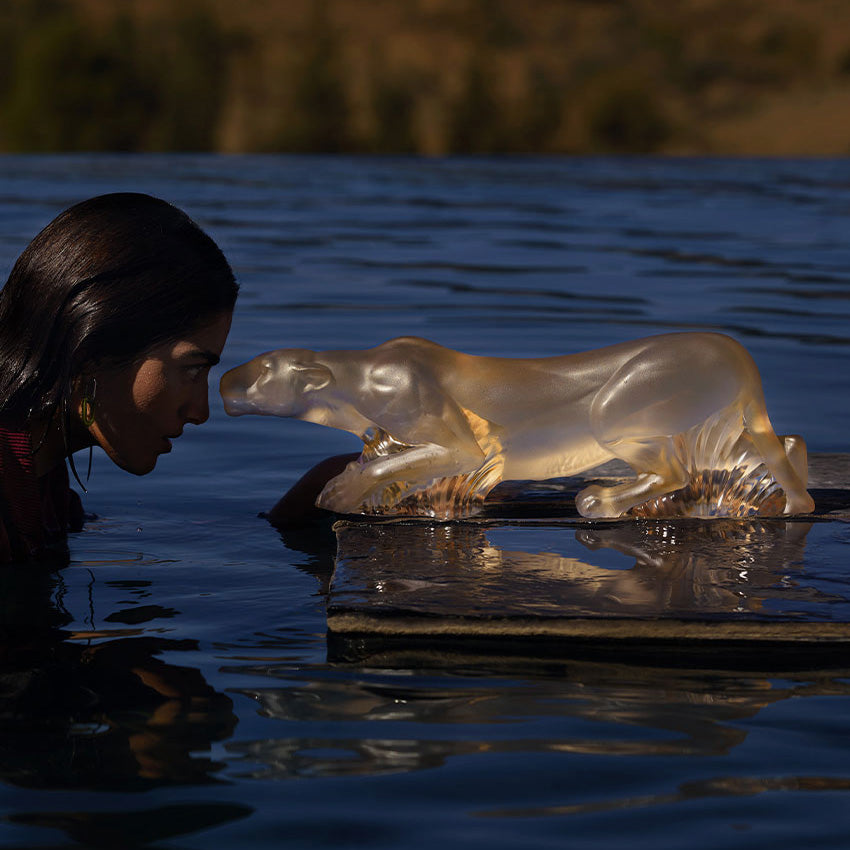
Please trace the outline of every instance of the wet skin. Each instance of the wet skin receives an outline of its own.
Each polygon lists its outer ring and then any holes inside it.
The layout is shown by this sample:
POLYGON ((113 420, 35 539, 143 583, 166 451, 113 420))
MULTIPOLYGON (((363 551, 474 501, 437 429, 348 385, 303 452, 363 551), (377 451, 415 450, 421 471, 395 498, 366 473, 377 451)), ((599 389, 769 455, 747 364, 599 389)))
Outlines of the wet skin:
MULTIPOLYGON (((128 367, 94 369, 91 376, 97 382, 93 405, 94 421, 88 428, 87 443, 101 446, 114 463, 128 472, 143 476, 154 468, 160 455, 171 451, 172 441, 181 435, 186 424, 200 425, 209 418, 208 393, 209 370, 218 363, 230 328, 232 313, 225 313, 183 338, 153 347, 128 367)), ((82 395, 80 391, 76 409, 81 417, 82 395)), ((80 386, 91 386, 91 381, 84 379, 80 386)))

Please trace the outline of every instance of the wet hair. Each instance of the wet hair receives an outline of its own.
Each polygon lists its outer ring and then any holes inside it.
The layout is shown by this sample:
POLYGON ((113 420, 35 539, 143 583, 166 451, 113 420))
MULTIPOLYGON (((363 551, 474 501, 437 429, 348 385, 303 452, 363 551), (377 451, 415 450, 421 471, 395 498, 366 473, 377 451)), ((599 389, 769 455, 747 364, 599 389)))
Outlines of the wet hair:
POLYGON ((45 227, 18 258, 0 295, 0 418, 23 425, 33 416, 51 415, 68 403, 75 379, 95 364, 123 365, 134 362, 155 346, 193 332, 234 307, 239 286, 220 248, 186 214, 163 200, 139 193, 116 193, 95 197, 70 207, 45 227))

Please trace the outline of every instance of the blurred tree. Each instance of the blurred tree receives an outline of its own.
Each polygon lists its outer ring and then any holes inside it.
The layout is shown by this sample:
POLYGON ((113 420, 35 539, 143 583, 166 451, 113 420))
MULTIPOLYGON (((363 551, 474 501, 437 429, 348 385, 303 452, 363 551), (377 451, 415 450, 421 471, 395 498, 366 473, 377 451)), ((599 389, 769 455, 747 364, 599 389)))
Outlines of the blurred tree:
POLYGON ((416 103, 416 96, 411 82, 388 79, 382 79, 375 85, 373 101, 376 129, 366 146, 369 151, 375 153, 411 153, 416 151, 416 140, 414 132, 414 115, 416 103))
POLYGON ((590 109, 588 120, 593 151, 609 153, 650 153, 658 150, 670 135, 671 128, 659 104, 650 92, 636 84, 613 87, 601 93, 590 109))
POLYGON ((156 31, 168 34, 159 39, 151 38, 127 14, 117 14, 103 29, 95 29, 67 4, 34 0, 24 5, 20 16, 8 26, 16 35, 5 61, 9 73, 0 94, 0 139, 6 149, 31 151, 150 150, 205 150, 214 146, 218 115, 226 79, 226 43, 217 25, 205 12, 183 10, 156 31))
POLYGON ((774 152, 843 153, 845 115, 833 106, 850 85, 850 43, 841 35, 850 25, 850 6, 833 0, 679 0, 661 4, 645 0, 315 0, 242 0, 236 5, 223 0, 0 0, 0 150, 241 150, 419 152, 757 152, 759 144, 774 152), (803 103, 812 128, 801 150, 800 134, 785 132, 803 103))
POLYGON ((516 124, 516 128, 511 146, 514 151, 522 152, 554 151, 558 149, 557 134, 562 122, 564 105, 566 100, 566 92, 554 82, 546 71, 539 67, 533 67, 530 76, 530 88, 524 100, 520 117, 516 124))
POLYGON ((157 81, 155 109, 146 147, 156 150, 202 151, 215 147, 215 137, 227 82, 230 42, 214 18, 199 5, 184 5, 175 9, 171 18, 162 20, 157 28, 159 36, 145 56, 146 72, 157 81))
POLYGON ((337 152, 351 149, 353 142, 349 129, 349 114, 336 34, 329 20, 325 3, 316 0, 311 7, 310 21, 295 57, 293 72, 293 100, 274 145, 275 149, 299 152, 337 152))
POLYGON ((500 151, 504 146, 504 128, 502 122, 502 113, 492 88, 492 77, 481 58, 476 55, 466 69, 465 87, 462 94, 454 104, 450 113, 449 136, 449 150, 461 153, 491 153, 500 151))
POLYGON ((12 149, 36 151, 67 150, 132 150, 138 146, 139 134, 149 114, 154 94, 149 83, 135 68, 132 56, 132 28, 126 18, 118 20, 106 38, 96 38, 71 10, 57 9, 36 27, 27 29, 13 54, 12 73, 6 93, 2 120, 4 142, 12 149))

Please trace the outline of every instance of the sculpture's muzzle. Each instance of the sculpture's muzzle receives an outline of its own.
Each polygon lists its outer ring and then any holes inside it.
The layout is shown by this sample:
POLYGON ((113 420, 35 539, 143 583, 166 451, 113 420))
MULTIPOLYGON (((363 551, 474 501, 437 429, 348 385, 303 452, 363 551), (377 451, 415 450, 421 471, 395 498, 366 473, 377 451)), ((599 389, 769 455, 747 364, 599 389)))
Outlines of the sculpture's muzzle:
POLYGON ((257 381, 264 369, 263 363, 259 357, 225 372, 221 379, 219 389, 224 405, 227 414, 233 416, 256 412, 256 402, 252 400, 250 390, 256 386, 257 381))

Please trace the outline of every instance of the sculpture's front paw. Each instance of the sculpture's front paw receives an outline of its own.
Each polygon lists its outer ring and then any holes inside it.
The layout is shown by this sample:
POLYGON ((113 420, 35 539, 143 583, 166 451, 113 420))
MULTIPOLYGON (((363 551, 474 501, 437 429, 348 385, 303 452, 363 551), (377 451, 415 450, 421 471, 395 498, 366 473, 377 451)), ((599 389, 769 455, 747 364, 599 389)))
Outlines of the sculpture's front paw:
POLYGON ((359 513, 364 497, 365 491, 360 463, 356 461, 351 463, 338 475, 330 480, 320 493, 316 501, 316 506, 323 509, 339 513, 359 513))
POLYGON ((577 511, 584 517, 593 519, 602 518, 608 518, 619 515, 613 511, 610 505, 604 497, 605 489, 597 485, 591 485, 578 493, 575 500, 577 511))

